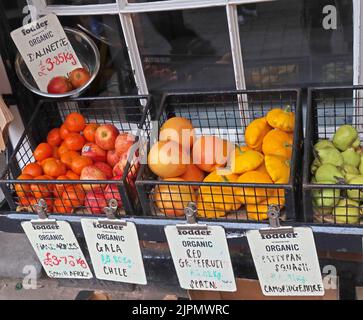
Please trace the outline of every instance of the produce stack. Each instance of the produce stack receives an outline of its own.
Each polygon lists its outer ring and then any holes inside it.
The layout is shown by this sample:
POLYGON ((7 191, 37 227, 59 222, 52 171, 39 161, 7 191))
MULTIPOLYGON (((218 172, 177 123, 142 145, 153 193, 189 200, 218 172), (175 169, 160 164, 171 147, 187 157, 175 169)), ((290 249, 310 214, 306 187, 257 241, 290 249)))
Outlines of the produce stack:
MULTIPOLYGON (((33 152, 33 157, 35 161, 24 166, 20 175, 16 180, 31 180, 31 183, 18 183, 14 185, 20 207, 25 207, 29 210, 33 211, 40 198, 45 200, 49 212, 69 214, 73 212, 82 212, 96 214, 103 213, 103 209, 107 206, 110 199, 116 199, 119 207, 122 207, 122 200, 117 184, 102 183, 102 181, 113 180, 118 181, 122 180, 130 152, 134 152, 135 136, 126 132, 121 132, 112 124, 87 123, 83 115, 76 112, 68 114, 63 124, 58 128, 54 128, 48 133, 46 142, 40 143, 33 152), (42 180, 57 181, 57 183, 41 183, 42 180), (91 182, 97 179, 97 183, 91 182)), ((135 183, 138 166, 136 163, 128 174, 127 178, 135 197, 136 193, 135 183)))
POLYGON ((185 207, 192 201, 197 203, 199 217, 217 218, 225 216, 230 212, 246 212, 248 219, 257 220, 267 219, 268 205, 275 204, 282 208, 285 204, 285 197, 284 190, 273 186, 275 184, 288 184, 290 175, 290 164, 292 153, 295 116, 288 108, 284 109, 276 108, 271 110, 263 117, 253 120, 245 130, 245 145, 236 145, 230 141, 211 135, 202 135, 197 137, 192 124, 189 120, 181 117, 175 117, 168 120, 161 127, 158 141, 152 146, 148 155, 148 164, 150 169, 162 182, 157 185, 151 194, 152 201, 161 213, 170 216, 183 216, 185 207), (242 184, 252 184, 256 186, 243 187, 242 184), (261 187, 260 184, 270 184, 270 187, 261 187))
POLYGON ((333 136, 332 140, 320 140, 313 146, 314 160, 311 166, 312 179, 311 183, 326 185, 332 184, 332 188, 322 188, 313 189, 312 193, 314 210, 317 217, 324 217, 331 216, 336 223, 342 223, 355 224, 359 223, 360 217, 360 204, 363 200, 363 190, 353 189, 339 188, 339 185, 363 185, 363 156, 361 151, 359 135, 357 131, 353 126, 348 125, 344 125, 337 129, 333 136))

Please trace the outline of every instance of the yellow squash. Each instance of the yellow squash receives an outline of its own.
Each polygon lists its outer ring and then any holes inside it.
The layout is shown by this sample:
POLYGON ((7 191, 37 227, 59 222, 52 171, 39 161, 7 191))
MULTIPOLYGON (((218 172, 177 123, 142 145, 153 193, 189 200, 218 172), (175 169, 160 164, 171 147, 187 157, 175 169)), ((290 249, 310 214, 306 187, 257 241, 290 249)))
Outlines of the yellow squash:
POLYGON ((259 151, 263 150, 262 149, 263 140, 266 134, 273 128, 269 126, 269 125, 266 120, 266 118, 260 118, 253 120, 247 127, 245 133, 245 139, 247 146, 254 150, 259 151))
POLYGON ((242 174, 248 171, 254 170, 262 164, 264 160, 264 156, 260 152, 253 150, 242 151, 238 145, 232 152, 228 163, 229 163, 232 173, 238 174, 242 174))
MULTIPOLYGON (((238 201, 244 204, 252 204, 259 203, 267 199, 272 193, 273 189, 253 187, 246 187, 244 188, 237 188, 236 193, 238 201)), ((254 184, 274 184, 268 174, 257 171, 250 171, 243 174, 238 178, 237 182, 247 184, 249 183, 254 184)))
MULTIPOLYGON (((212 206, 213 208, 225 211, 237 210, 240 205, 237 201, 234 192, 235 191, 232 187, 222 186, 201 186, 199 190, 199 194, 203 202, 209 206, 212 206)), ((202 182, 210 183, 214 182, 223 183, 232 183, 237 181, 239 175, 231 174, 222 174, 220 170, 215 170, 208 175, 202 182)))
POLYGON ((284 109, 278 108, 273 109, 268 112, 266 116, 266 119, 268 123, 271 127, 279 129, 286 132, 293 132, 294 128, 295 121, 295 117, 294 113, 290 111, 290 107, 288 107, 284 109))
POLYGON ((283 157, 286 159, 291 159, 292 153, 293 139, 292 135, 285 132, 279 129, 274 129, 267 133, 264 138, 263 143, 262 150, 265 156, 268 155, 274 155, 283 157))
POLYGON ((265 163, 266 169, 273 182, 279 184, 284 184, 288 183, 290 175, 290 163, 291 161, 285 158, 280 156, 270 155, 266 155, 265 158, 265 163))

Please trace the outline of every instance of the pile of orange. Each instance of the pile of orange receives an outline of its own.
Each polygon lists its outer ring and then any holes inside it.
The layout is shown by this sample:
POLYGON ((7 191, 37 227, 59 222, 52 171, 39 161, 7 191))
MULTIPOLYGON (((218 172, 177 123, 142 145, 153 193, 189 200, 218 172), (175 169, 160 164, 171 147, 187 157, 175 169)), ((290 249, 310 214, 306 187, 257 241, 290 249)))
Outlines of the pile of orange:
POLYGON ((95 138, 95 132, 99 125, 95 123, 91 123, 87 124, 85 118, 80 113, 74 112, 68 115, 63 123, 59 128, 55 128, 50 131, 47 136, 47 141, 39 144, 36 148, 33 154, 35 161, 26 165, 23 169, 21 175, 16 179, 21 180, 34 180, 33 184, 15 184, 15 189, 21 206, 33 206, 42 198, 46 200, 48 207, 48 211, 62 213, 71 213, 72 209, 83 205, 85 200, 85 194, 81 186, 76 184, 67 184, 66 180, 79 180, 82 169, 87 166, 92 165, 93 161, 89 158, 81 155, 81 151, 84 145, 88 142, 94 142, 95 138), (43 180, 55 180, 59 180, 60 184, 37 184, 36 181, 43 180))

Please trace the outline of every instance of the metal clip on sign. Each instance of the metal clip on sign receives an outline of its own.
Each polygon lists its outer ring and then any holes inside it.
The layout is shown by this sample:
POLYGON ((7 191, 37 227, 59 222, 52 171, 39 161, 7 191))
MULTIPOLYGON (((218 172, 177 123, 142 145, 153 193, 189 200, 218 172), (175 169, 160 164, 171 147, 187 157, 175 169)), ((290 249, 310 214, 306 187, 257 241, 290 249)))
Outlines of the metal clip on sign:
POLYGON ((282 227, 281 228, 279 219, 280 211, 279 206, 275 205, 269 205, 268 210, 268 214, 270 228, 264 228, 259 230, 260 234, 265 234, 263 235, 272 234, 283 234, 292 233, 294 232, 292 227, 282 227))
POLYGON ((56 224, 56 220, 53 219, 53 220, 48 219, 48 207, 46 201, 43 199, 39 199, 38 203, 34 206, 36 212, 37 212, 39 219, 37 220, 31 221, 32 224, 56 224))
POLYGON ((185 207, 184 212, 186 217, 187 223, 182 225, 176 225, 177 229, 180 230, 186 229, 201 230, 205 230, 208 228, 207 225, 201 225, 197 223, 197 207, 195 203, 190 201, 187 207, 185 207))
POLYGON ((98 222, 101 224, 115 224, 127 226, 127 221, 121 220, 116 216, 116 213, 118 208, 118 204, 116 199, 110 199, 110 200, 107 207, 104 208, 104 212, 106 215, 107 219, 98 219, 98 222))

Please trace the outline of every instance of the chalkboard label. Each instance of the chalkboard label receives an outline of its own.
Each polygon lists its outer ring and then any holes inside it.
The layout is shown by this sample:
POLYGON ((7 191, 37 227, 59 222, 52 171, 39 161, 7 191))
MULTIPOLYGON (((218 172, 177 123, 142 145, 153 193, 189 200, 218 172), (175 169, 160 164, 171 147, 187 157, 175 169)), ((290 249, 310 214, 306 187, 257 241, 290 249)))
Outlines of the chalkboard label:
POLYGON ((52 220, 52 222, 46 221, 43 223, 36 220, 34 221, 26 221, 21 224, 30 242, 47 274, 51 278, 62 278, 85 279, 89 279, 93 277, 91 272, 75 236, 68 222, 64 221, 58 221, 52 220))
POLYGON ((87 245, 90 254, 95 275, 98 279, 137 284, 147 284, 143 261, 136 228, 134 223, 128 221, 126 225, 111 222, 110 220, 103 222, 102 220, 90 219, 81 219, 81 222, 87 245))
POLYGON ((219 226, 209 226, 204 229, 186 228, 188 227, 179 228, 176 226, 165 226, 165 232, 179 281, 180 285, 183 289, 221 291, 227 291, 232 292, 236 291, 236 285, 224 229, 219 226))
POLYGON ((251 230, 247 232, 247 238, 257 272, 263 294, 267 296, 320 296, 324 295, 324 289, 314 239, 312 229, 304 227, 297 227, 290 233, 260 233, 259 230, 251 230))
POLYGON ((11 32, 11 36, 14 42, 31 73, 36 83, 41 91, 47 92, 47 88, 48 84, 53 77, 60 76, 65 76, 73 70, 82 66, 65 33, 63 28, 56 15, 50 14, 31 23, 21 27, 11 32))

